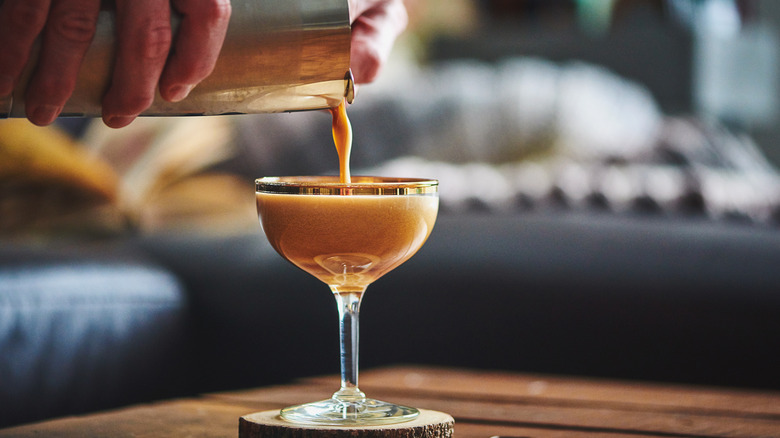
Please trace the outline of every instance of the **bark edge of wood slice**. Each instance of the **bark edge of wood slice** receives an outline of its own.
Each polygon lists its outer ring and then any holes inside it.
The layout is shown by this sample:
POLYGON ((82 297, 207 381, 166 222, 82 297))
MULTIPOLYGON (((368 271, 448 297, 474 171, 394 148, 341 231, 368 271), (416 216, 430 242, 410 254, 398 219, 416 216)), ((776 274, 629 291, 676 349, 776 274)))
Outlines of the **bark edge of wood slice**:
POLYGON ((240 417, 239 422, 239 438, 396 438, 452 438, 454 431, 454 418, 448 414, 436 411, 420 409, 420 414, 417 418, 406 422, 386 425, 364 426, 340 426, 295 424, 282 419, 279 414, 279 410, 274 410, 259 412, 240 417))

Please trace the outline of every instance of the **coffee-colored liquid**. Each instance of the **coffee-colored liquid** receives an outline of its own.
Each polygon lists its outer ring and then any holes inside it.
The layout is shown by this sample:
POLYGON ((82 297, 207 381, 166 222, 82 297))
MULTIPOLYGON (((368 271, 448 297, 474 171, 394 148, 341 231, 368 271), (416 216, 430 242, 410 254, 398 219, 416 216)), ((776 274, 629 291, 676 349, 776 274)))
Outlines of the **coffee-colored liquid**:
POLYGON ((351 183, 351 178, 349 165, 352 142, 352 132, 351 125, 346 112, 346 101, 342 100, 338 107, 330 109, 332 116, 332 132, 334 143, 339 157, 340 183, 351 183))
POLYGON ((412 256, 424 243, 434 226, 438 209, 438 198, 434 196, 348 196, 294 195, 257 193, 257 203, 263 228, 272 246, 287 260, 331 286, 334 292, 362 291, 365 287, 412 256))

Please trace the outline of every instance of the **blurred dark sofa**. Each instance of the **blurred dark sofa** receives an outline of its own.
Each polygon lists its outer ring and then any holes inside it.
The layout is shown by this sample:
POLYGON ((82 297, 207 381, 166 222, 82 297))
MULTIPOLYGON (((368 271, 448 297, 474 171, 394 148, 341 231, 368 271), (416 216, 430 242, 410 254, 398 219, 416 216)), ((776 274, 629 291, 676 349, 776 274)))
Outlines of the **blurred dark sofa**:
MULTIPOLYGON (((780 234, 772 227, 708 219, 566 211, 499 214, 474 211, 451 213, 443 211, 430 240, 414 258, 370 287, 362 306, 361 366, 365 368, 397 363, 425 364, 744 387, 780 390, 778 374, 780 335, 780 234)), ((258 231, 225 236, 159 235, 58 246, 4 245, 0 250, 0 420, 2 426, 163 398, 282 382, 303 376, 338 372, 337 314, 327 287, 292 267, 275 254, 258 231)))

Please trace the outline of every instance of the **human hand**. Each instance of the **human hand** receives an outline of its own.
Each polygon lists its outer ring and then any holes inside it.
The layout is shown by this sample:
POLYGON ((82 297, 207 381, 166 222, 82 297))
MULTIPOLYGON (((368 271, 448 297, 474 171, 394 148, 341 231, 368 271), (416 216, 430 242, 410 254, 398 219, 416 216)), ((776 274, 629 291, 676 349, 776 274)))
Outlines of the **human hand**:
MULTIPOLYGON (((113 75, 102 103, 104 121, 109 127, 119 128, 127 125, 152 104, 157 88, 164 100, 179 101, 186 97, 191 89, 211 73, 225 37, 231 10, 230 0, 116 0, 117 49, 113 75), (183 17, 174 41, 171 28, 172 9, 183 17)), ((25 106, 28 119, 38 125, 47 125, 53 122, 74 90, 80 65, 95 32, 102 0, 6 0, 0 4, 0 97, 11 94, 28 60, 35 41, 40 37, 41 46, 37 64, 25 91, 25 106)))
POLYGON ((349 0, 349 7, 352 26, 351 51, 351 67, 356 83, 368 83, 375 79, 389 56, 396 39, 406 27, 408 20, 407 12, 403 0, 349 0))

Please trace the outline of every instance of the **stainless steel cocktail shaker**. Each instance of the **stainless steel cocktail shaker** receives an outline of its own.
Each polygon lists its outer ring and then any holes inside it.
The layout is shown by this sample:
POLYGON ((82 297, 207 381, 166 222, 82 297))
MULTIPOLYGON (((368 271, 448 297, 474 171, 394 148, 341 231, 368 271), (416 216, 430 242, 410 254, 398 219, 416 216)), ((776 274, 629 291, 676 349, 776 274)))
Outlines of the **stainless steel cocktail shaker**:
MULTIPOLYGON (((351 28, 347 0, 232 0, 232 15, 225 41, 213 73, 196 87, 185 100, 175 103, 166 102, 158 95, 153 104, 143 115, 159 116, 263 113, 323 109, 337 106, 345 97, 351 102, 354 91, 349 65, 351 28)), ((110 80, 114 56, 115 27, 113 11, 107 8, 100 12, 97 32, 82 64, 75 91, 62 112, 62 116, 97 117, 101 115, 101 100, 110 80)), ((0 97, 0 117, 24 117, 24 93, 37 56, 33 54, 22 78, 11 96, 0 97)), ((174 17, 173 24, 175 30, 179 21, 174 17)))

